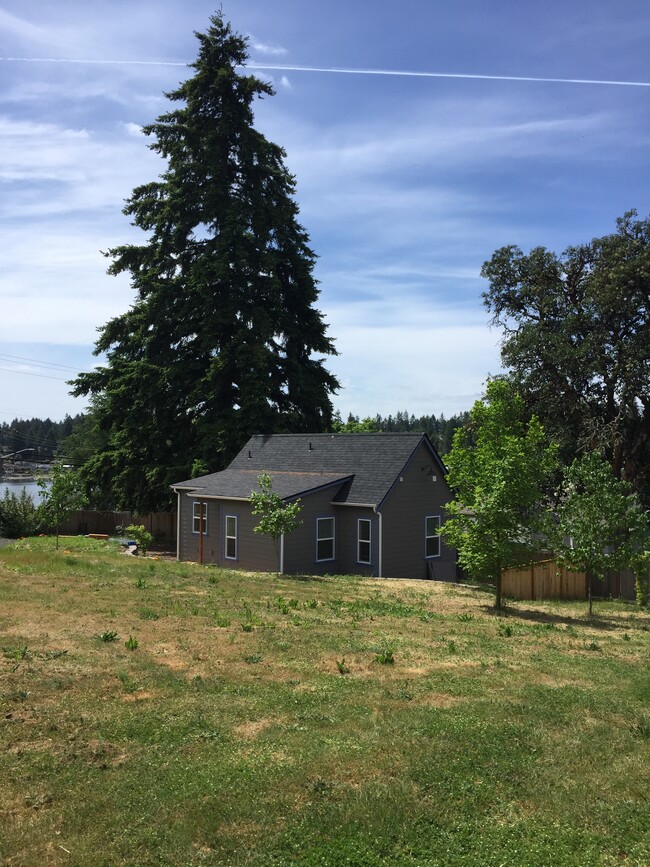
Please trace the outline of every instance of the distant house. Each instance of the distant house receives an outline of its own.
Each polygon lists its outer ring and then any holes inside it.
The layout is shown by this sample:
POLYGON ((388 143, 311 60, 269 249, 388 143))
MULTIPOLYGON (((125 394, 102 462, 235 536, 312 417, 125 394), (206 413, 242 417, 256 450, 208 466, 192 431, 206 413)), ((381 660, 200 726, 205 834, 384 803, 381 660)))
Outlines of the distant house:
POLYGON ((282 434, 253 436, 226 470, 172 485, 178 499, 177 558, 254 571, 277 571, 293 574, 364 574, 370 576, 424 578, 454 581, 456 551, 445 544, 436 531, 445 518, 445 506, 452 497, 441 460, 426 434, 282 434), (277 553, 271 539, 252 532, 259 520, 251 514, 250 493, 258 488, 258 476, 264 471, 271 476, 274 491, 287 502, 301 498, 301 526, 281 540, 277 553))

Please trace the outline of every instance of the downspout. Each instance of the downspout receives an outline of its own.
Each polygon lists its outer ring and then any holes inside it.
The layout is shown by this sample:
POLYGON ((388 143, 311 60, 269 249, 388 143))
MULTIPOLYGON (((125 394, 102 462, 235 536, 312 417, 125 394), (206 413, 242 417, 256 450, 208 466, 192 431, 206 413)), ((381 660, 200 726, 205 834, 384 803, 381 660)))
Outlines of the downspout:
POLYGON ((378 515, 378 572, 377 577, 382 578, 382 538, 383 534, 382 529, 382 514, 375 505, 372 510, 378 515))
POLYGON ((285 535, 283 532, 280 537, 280 550, 279 573, 282 574, 284 573, 284 547, 285 535))
POLYGON ((176 556, 176 560, 180 562, 180 538, 181 516, 181 496, 180 492, 177 492, 177 514, 176 529, 177 535, 176 556))
POLYGON ((203 500, 200 500, 199 509, 199 541, 198 560, 199 564, 203 564, 203 534, 204 504, 203 500))

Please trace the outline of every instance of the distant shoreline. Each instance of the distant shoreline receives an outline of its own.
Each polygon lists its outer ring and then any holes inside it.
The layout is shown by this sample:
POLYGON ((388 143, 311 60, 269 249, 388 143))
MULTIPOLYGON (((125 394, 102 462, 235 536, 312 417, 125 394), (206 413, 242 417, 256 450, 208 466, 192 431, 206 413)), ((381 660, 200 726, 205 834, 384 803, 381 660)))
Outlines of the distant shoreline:
POLYGON ((48 475, 42 475, 38 476, 0 476, 0 484, 14 484, 18 483, 33 484, 43 480, 48 480, 52 477, 48 475))

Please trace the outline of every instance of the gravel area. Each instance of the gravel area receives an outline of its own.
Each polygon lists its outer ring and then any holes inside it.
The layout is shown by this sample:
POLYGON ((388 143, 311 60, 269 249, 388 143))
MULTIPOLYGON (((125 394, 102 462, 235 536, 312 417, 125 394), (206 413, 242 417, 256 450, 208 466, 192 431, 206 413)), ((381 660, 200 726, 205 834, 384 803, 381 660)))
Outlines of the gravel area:
POLYGON ((5 545, 9 544, 13 541, 16 541, 14 540, 0 538, 0 548, 1 548, 5 545))

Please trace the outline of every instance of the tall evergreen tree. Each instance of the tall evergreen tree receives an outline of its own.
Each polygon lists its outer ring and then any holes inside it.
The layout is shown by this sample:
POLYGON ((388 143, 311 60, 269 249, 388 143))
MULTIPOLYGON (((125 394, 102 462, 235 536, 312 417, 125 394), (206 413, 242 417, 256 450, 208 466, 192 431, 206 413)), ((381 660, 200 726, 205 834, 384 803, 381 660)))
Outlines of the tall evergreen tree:
POLYGON ((339 384, 314 354, 336 354, 321 313, 313 306, 319 296, 313 272, 315 258, 298 218, 294 179, 284 164, 285 151, 253 128, 253 100, 274 94, 270 84, 235 71, 247 62, 247 44, 218 14, 212 17, 206 33, 197 33, 199 51, 192 76, 166 97, 179 105, 142 130, 153 139, 149 146, 168 162, 159 180, 135 188, 123 212, 149 236, 145 244, 120 246, 109 251, 111 275, 129 271, 137 296, 129 311, 104 325, 95 350, 108 356, 108 367, 79 375, 73 383, 74 395, 90 395, 96 419, 108 437, 108 447, 87 462, 81 473, 101 501, 140 510, 162 507, 168 499, 168 484, 191 474, 192 465, 213 471, 224 466, 251 433, 323 431, 329 427, 332 415, 330 396, 339 384))

